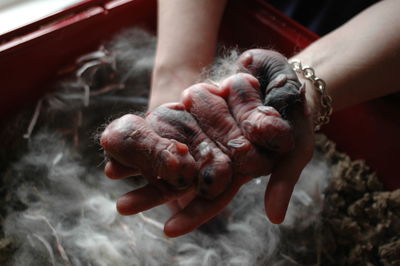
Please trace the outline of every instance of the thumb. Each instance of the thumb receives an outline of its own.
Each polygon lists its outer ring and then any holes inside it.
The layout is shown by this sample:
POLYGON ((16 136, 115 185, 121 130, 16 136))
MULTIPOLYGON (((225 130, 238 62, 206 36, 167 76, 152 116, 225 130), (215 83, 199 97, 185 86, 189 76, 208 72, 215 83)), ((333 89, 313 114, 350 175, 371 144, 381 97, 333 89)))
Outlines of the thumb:
POLYGON ((305 146, 300 149, 297 149, 283 157, 281 161, 276 165, 271 174, 271 177, 266 189, 264 198, 265 210, 269 220, 273 223, 278 224, 283 222, 294 187, 298 180, 302 171, 312 157, 313 151, 313 145, 305 146))
POLYGON ((295 169, 288 161, 282 161, 276 167, 271 175, 271 177, 266 189, 264 199, 265 209, 267 216, 271 222, 275 224, 279 224, 283 222, 290 199, 295 185, 300 175, 301 171, 300 167, 295 169))

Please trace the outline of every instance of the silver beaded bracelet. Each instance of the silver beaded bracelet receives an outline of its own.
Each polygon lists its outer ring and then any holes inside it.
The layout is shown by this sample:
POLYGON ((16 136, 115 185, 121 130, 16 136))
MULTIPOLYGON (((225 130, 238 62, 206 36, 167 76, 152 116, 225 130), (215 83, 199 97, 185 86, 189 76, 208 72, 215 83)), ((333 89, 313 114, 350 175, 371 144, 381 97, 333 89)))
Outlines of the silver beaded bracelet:
POLYGON ((315 72, 313 68, 309 66, 303 66, 299 60, 294 59, 289 61, 294 71, 303 75, 303 77, 311 81, 314 88, 319 92, 320 98, 321 109, 318 117, 314 121, 314 131, 318 131, 322 125, 328 124, 330 120, 330 116, 333 112, 332 105, 332 98, 327 94, 325 81, 315 75, 315 72))

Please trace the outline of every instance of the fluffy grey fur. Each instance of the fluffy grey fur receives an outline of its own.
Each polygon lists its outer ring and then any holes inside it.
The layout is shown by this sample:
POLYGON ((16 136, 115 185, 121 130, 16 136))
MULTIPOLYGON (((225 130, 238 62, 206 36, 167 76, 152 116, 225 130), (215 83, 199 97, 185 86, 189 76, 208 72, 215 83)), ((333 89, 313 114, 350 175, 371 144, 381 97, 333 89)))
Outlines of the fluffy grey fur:
POLYGON ((15 190, 15 197, 24 204, 23 211, 11 211, 4 223, 4 232, 17 241, 18 250, 14 257, 14 265, 257 265, 290 264, 290 254, 285 254, 283 247, 293 245, 301 249, 300 243, 286 243, 280 234, 281 228, 298 231, 318 221, 318 215, 321 208, 321 194, 328 181, 329 172, 327 163, 316 157, 304 171, 301 180, 297 186, 284 224, 280 226, 273 225, 265 217, 263 206, 263 196, 267 177, 257 179, 244 186, 226 210, 224 216, 218 218, 222 224, 217 232, 209 233, 199 230, 185 236, 170 240, 162 234, 162 224, 168 216, 168 211, 161 207, 136 216, 124 217, 118 215, 115 209, 116 197, 132 189, 132 185, 122 180, 116 181, 108 180, 99 168, 81 164, 82 154, 78 154, 57 134, 41 133, 34 137, 29 148, 29 152, 12 168, 12 181, 8 182, 15 190))

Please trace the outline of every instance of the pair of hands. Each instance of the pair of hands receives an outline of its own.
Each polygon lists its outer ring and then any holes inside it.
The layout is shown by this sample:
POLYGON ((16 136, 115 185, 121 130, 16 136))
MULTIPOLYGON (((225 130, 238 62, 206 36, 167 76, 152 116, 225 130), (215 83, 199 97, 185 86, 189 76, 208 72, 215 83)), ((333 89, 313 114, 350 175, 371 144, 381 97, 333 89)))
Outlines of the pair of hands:
POLYGON ((272 51, 257 49, 253 49, 242 54, 237 63, 241 72, 226 79, 218 87, 210 84, 197 84, 186 89, 182 95, 182 102, 165 104, 148 113, 145 118, 134 115, 126 115, 114 121, 106 128, 101 137, 101 143, 109 158, 104 170, 108 177, 116 179, 141 174, 148 180, 148 185, 123 195, 117 202, 118 211, 124 215, 135 214, 167 202, 174 203, 176 211, 165 224, 164 231, 167 236, 174 237, 188 233, 218 214, 231 200, 243 184, 256 177, 272 174, 265 193, 265 207, 267 215, 273 223, 279 223, 283 221, 292 192, 302 170, 311 158, 313 150, 313 130, 310 111, 305 96, 305 87, 301 85, 295 73, 282 55, 272 51))

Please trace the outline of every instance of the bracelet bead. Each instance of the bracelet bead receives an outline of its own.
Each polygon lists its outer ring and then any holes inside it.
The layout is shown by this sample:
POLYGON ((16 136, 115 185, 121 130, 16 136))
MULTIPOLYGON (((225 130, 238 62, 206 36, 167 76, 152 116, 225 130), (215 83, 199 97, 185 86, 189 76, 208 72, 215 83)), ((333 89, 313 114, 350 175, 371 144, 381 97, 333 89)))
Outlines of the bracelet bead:
POLYGON ((295 59, 288 61, 292 67, 294 71, 300 74, 311 82, 315 90, 319 92, 320 98, 320 103, 321 107, 320 112, 318 116, 314 121, 314 130, 317 131, 321 128, 322 125, 329 123, 330 119, 330 115, 331 115, 333 111, 332 106, 332 98, 328 94, 326 90, 326 84, 324 80, 320 78, 315 75, 315 71, 312 67, 303 65, 299 60, 295 59))

